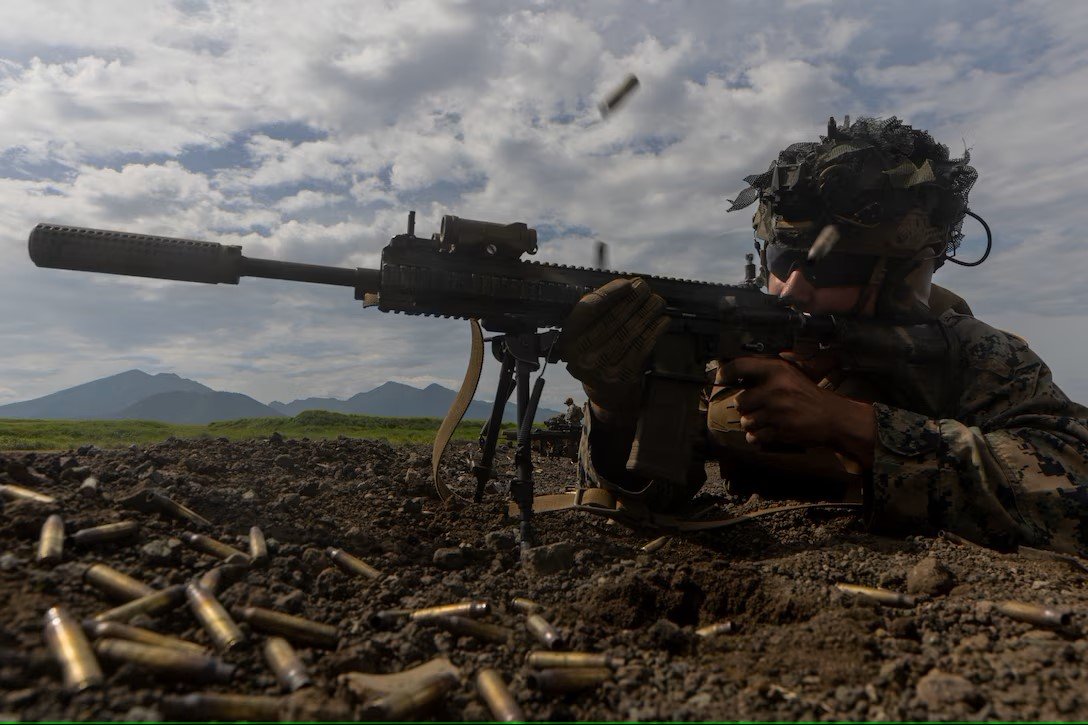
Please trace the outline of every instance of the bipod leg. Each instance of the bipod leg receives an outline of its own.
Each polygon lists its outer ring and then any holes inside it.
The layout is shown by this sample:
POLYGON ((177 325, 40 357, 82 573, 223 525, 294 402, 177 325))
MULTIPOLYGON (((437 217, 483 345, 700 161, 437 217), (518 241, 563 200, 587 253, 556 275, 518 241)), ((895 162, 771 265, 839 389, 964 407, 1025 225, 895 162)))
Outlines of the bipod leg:
POLYGON ((493 462, 505 407, 514 387, 514 359, 509 351, 504 351, 493 408, 480 438, 481 454, 480 462, 472 468, 476 481, 474 500, 478 502, 482 501, 485 485, 493 476, 493 462))
POLYGON ((518 440, 515 459, 517 464, 518 474, 512 492, 515 501, 518 505, 520 514, 520 543, 523 550, 532 547, 534 539, 532 528, 532 510, 534 491, 531 435, 533 423, 544 384, 543 378, 538 376, 531 394, 529 390, 529 374, 534 365, 518 360, 517 365, 518 416, 519 421, 518 440))

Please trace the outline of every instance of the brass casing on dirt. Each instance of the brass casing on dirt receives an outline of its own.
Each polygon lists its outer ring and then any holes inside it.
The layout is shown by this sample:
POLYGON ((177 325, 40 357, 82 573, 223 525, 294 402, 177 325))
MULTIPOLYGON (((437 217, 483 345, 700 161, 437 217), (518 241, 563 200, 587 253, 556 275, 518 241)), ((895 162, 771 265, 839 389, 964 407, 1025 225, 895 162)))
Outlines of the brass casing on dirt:
POLYGON ((412 621, 422 621, 433 617, 463 616, 472 617, 483 616, 491 612, 489 602, 476 600, 429 607, 412 611, 409 616, 412 621))
POLYGON ((50 495, 44 494, 13 484, 0 484, 0 497, 12 499, 19 499, 32 501, 37 503, 50 504, 55 503, 56 499, 50 495))
POLYGON ((266 539, 261 529, 256 526, 252 526, 249 533, 249 556, 254 563, 264 563, 268 558, 268 551, 266 539))
POLYGON ((837 589, 845 593, 857 596, 882 605, 903 608, 910 608, 916 605, 916 597, 884 589, 850 584, 835 584, 837 589))
POLYGON ((136 534, 139 529, 139 524, 134 521, 122 521, 114 523, 83 529, 72 534, 70 538, 74 544, 83 546, 126 539, 136 534))
POLYGON ((524 713, 517 703, 500 673, 496 669, 486 668, 479 671, 476 677, 477 690, 481 697, 488 706, 496 721, 505 722, 517 722, 526 720, 524 713))
POLYGON ((232 609, 233 614, 256 629, 281 636, 292 641, 331 649, 335 649, 339 642, 339 634, 337 628, 331 625, 315 622, 304 618, 259 607, 245 607, 232 609))
POLYGON ((526 665, 531 668, 538 669, 588 667, 604 667, 615 668, 623 665, 623 660, 603 654, 572 651, 538 651, 530 651, 526 658, 526 665))
POLYGON ((432 617, 422 620, 423 623, 431 624, 457 635, 472 637, 484 641, 499 644, 508 642, 513 637, 513 632, 510 628, 495 624, 483 622, 471 618, 451 615, 452 616, 432 617))
POLYGON ((327 549, 327 554, 338 567, 346 573, 356 576, 362 576, 372 579, 377 579, 381 577, 381 572, 360 559, 338 548, 331 547, 327 549))
POLYGON ((210 720, 237 721, 241 720, 275 722, 280 720, 283 698, 270 696, 254 696, 212 693, 199 693, 164 699, 164 706, 168 717, 181 720, 210 720))
POLYGON ((207 633, 218 650, 225 651, 230 649, 245 640, 245 635, 215 596, 197 582, 193 581, 186 585, 185 592, 192 611, 207 633))
POLYGON ((217 595, 221 591, 225 589, 231 584, 242 578, 248 569, 248 566, 241 564, 223 564, 208 571, 199 577, 198 581, 210 592, 217 595))
POLYGON ((542 611, 543 606, 532 600, 521 597, 514 597, 510 603, 510 609, 519 613, 526 614, 530 614, 542 611))
POLYGON ((699 628, 695 630, 695 634, 700 637, 709 637, 721 634, 729 634, 737 631, 737 627, 733 621, 723 621, 721 622, 713 623, 699 628))
POLYGON ((119 606, 96 615, 92 619, 96 621, 126 621, 139 614, 144 614, 152 616, 172 610, 185 601, 185 585, 177 585, 128 602, 119 606))
POLYGON ((163 647, 123 639, 105 638, 95 642, 94 649, 97 654, 109 660, 132 663, 160 674, 182 678, 190 678, 202 681, 226 682, 233 676, 235 667, 205 654, 175 647, 163 647))
POLYGON ((606 667, 579 667, 575 668, 554 668, 534 671, 527 674, 527 683, 530 688, 551 694, 573 692, 596 687, 613 677, 612 670, 606 667))
POLYGON ((289 693, 312 684, 304 665, 288 641, 281 637, 271 637, 265 642, 263 650, 266 661, 276 677, 282 691, 289 693))
POLYGON ((234 547, 206 535, 188 532, 183 532, 181 536, 182 541, 195 550, 226 560, 241 558, 248 562, 250 558, 243 552, 234 547))
POLYGON ((1064 627, 1070 625, 1072 617, 1070 612, 1051 608, 1047 606, 1007 600, 995 604, 995 609, 1002 614, 1016 620, 1044 627, 1064 627))
POLYGON ((116 601, 127 602, 140 599, 156 593, 155 589, 105 564, 97 563, 87 568, 83 574, 83 580, 116 601))
POLYGON ((558 649, 564 645, 564 641, 562 636, 554 626, 538 614, 533 614, 528 616, 526 624, 531 633, 545 646, 551 649, 558 649))
POLYGON ((48 647, 59 664, 62 672, 65 689, 76 692, 101 685, 104 679, 103 674, 92 649, 78 622, 63 607, 55 606, 47 611, 44 620, 44 638, 48 647))
POLYGON ((83 624, 84 631, 91 637, 95 639, 109 638, 126 640, 154 646, 178 649, 199 653, 206 653, 208 649, 201 645, 182 639, 162 634, 143 628, 112 621, 105 621, 85 620, 83 624))
POLYGON ((36 557, 36 561, 41 564, 52 565, 59 563, 63 559, 64 525, 62 517, 58 514, 53 514, 48 517, 42 527, 40 535, 39 544, 36 557))

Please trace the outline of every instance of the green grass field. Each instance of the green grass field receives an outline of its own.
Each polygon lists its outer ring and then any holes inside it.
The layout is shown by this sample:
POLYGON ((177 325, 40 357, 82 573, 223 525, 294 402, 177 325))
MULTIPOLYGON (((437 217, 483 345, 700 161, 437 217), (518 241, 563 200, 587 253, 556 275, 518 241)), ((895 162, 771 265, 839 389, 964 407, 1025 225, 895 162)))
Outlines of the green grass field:
MULTIPOLYGON (((56 420, 0 419, 0 450, 61 450, 92 444, 102 448, 126 447, 134 443, 142 444, 158 442, 172 436, 179 438, 208 438, 225 437, 232 440, 244 440, 267 436, 276 431, 288 438, 328 439, 344 435, 349 437, 379 439, 394 443, 432 441, 441 421, 434 418, 408 418, 353 415, 324 411, 306 411, 294 417, 248 418, 215 422, 205 425, 175 424, 150 421, 124 420, 56 420)), ((454 435, 454 440, 476 440, 483 421, 462 421, 454 435)), ((502 428, 513 430, 513 424, 504 424, 502 428)))

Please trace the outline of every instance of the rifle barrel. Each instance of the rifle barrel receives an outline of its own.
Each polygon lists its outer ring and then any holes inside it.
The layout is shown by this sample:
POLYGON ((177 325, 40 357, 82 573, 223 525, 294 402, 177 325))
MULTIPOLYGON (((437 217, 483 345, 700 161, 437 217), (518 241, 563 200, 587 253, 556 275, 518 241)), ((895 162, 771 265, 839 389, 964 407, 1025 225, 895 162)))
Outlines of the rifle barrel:
POLYGON ((249 276, 352 287, 358 292, 378 291, 380 274, 378 270, 362 268, 354 269, 243 257, 240 246, 185 239, 39 223, 29 236, 29 253, 36 266, 43 267, 218 284, 237 284, 241 276, 249 276))

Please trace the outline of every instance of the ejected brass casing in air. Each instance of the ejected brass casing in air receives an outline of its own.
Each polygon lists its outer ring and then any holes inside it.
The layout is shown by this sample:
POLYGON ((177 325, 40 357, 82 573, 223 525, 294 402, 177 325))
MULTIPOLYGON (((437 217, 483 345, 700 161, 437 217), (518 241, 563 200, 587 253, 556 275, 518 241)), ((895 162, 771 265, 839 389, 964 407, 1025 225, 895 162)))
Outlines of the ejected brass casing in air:
POLYGON ((259 607, 244 607, 232 609, 233 615, 249 623, 253 628, 266 632, 279 635, 293 641, 331 649, 335 649, 339 642, 339 634, 337 628, 331 625, 315 622, 304 618, 259 607))
POLYGON ((1044 627, 1064 627, 1070 625, 1072 617, 1070 612, 1056 609, 1046 606, 1008 600, 996 603, 994 606, 997 611, 1004 615, 1017 620, 1044 627))
POLYGON ((531 633, 545 646, 553 650, 562 647, 564 643, 562 635, 546 620, 540 614, 532 614, 527 617, 526 624, 531 633))
POLYGON ((154 616, 174 609, 185 601, 185 587, 181 585, 175 585, 138 599, 133 600, 114 608, 98 614, 93 617, 93 621, 119 621, 124 622, 139 614, 154 616))
POLYGON ((595 687, 612 678, 613 674, 611 669, 606 667, 579 667, 575 668, 552 668, 530 672, 525 680, 530 688, 553 694, 572 692, 595 687))
POLYGON ((360 559, 338 548, 331 547, 326 550, 328 555, 337 566, 343 571, 354 576, 362 576, 372 579, 377 579, 381 577, 381 572, 360 559))
POLYGON ((127 602, 143 598, 156 593, 155 589, 135 579, 104 564, 96 563, 87 568, 83 574, 83 580, 116 601, 127 602))
POLYGON ((266 661, 274 673, 281 689, 285 692, 293 692, 313 683, 307 673, 304 665, 288 641, 281 637, 271 637, 265 643, 263 650, 266 661))
POLYGON ((84 631, 94 639, 110 638, 127 640, 159 647, 167 647, 199 653, 206 653, 207 649, 199 644, 146 629, 125 624, 119 622, 87 620, 83 622, 84 631))
POLYGON ((875 588, 858 585, 840 583, 835 585, 841 592, 861 597, 870 601, 887 606, 905 608, 914 607, 917 599, 913 596, 879 588, 875 588))
POLYGON ((249 533, 249 556, 254 563, 262 564, 268 560, 268 551, 266 539, 261 529, 256 526, 252 526, 249 533))
POLYGON ((436 617, 459 616, 477 617, 487 615, 490 611, 490 604, 485 601, 475 600, 471 601, 439 605, 411 611, 409 618, 413 621, 421 621, 436 617))
POLYGON ((614 668, 622 666, 623 662, 621 658, 612 657, 604 654, 572 651, 532 651, 527 655, 526 663, 530 668, 539 669, 584 667, 607 667, 614 668))
POLYGON ((38 563, 50 565, 59 563, 63 559, 64 525, 62 517, 56 513, 48 517, 42 527, 36 559, 38 563))
POLYGON ((737 630, 735 623, 728 621, 723 621, 703 626, 695 630, 695 634, 700 637, 709 637, 721 634, 730 634, 737 630))
POLYGON ((123 521, 79 530, 70 536, 71 541, 76 545, 83 546, 100 543, 111 542, 125 539, 137 534, 140 525, 134 521, 123 521))
POLYGON ((624 101, 639 85, 639 79, 633 74, 628 74, 621 85, 615 89, 602 101, 597 105, 602 117, 606 117, 617 109, 624 101))
POLYGON ((13 484, 0 484, 0 497, 11 499, 18 499, 32 501, 37 503, 50 504, 57 502, 54 497, 13 484))
POLYGON ((228 650, 245 640, 244 634, 215 596, 197 582, 193 581, 186 585, 185 592, 192 611, 207 633, 216 648, 222 651, 228 650))
POLYGON ((510 602, 510 608, 514 611, 524 614, 530 614, 542 611, 543 606, 532 600, 520 597, 515 597, 510 602))
POLYGON ((268 696, 256 696, 210 693, 201 693, 165 698, 163 702, 167 716, 179 720, 265 721, 275 722, 280 720, 283 698, 268 696))
POLYGON ((224 561, 229 560, 233 557, 237 560, 248 562, 249 558, 245 553, 225 543, 205 535, 185 531, 181 536, 182 541, 195 550, 223 559, 224 561))
POLYGON ((479 671, 476 677, 477 691, 488 706, 495 720, 501 722, 514 722, 526 720, 523 712, 515 700, 500 673, 494 669, 486 668, 479 671))
POLYGON ((232 677, 235 667, 205 654, 177 648, 156 646, 122 639, 106 638, 96 641, 94 651, 103 658, 111 661, 133 663, 144 669, 165 675, 182 678, 190 678, 201 681, 226 682, 232 677))
POLYGON ((44 637, 47 645, 61 667, 65 688, 76 692, 101 685, 104 677, 88 641, 78 622, 63 607, 57 606, 48 610, 45 616, 44 637))
POLYGON ((513 631, 506 627, 459 616, 428 617, 421 622, 431 624, 457 635, 468 636, 484 641, 499 644, 508 642, 513 635, 513 631))
POLYGON ((248 565, 238 564, 223 564, 204 573, 198 580, 211 594, 217 594, 233 583, 241 579, 249 569, 248 565))
POLYGON ((405 720, 425 711, 439 701, 448 690, 456 683, 456 679, 451 677, 440 677, 423 682, 417 689, 397 691, 380 698, 364 706, 361 715, 363 720, 405 720))

